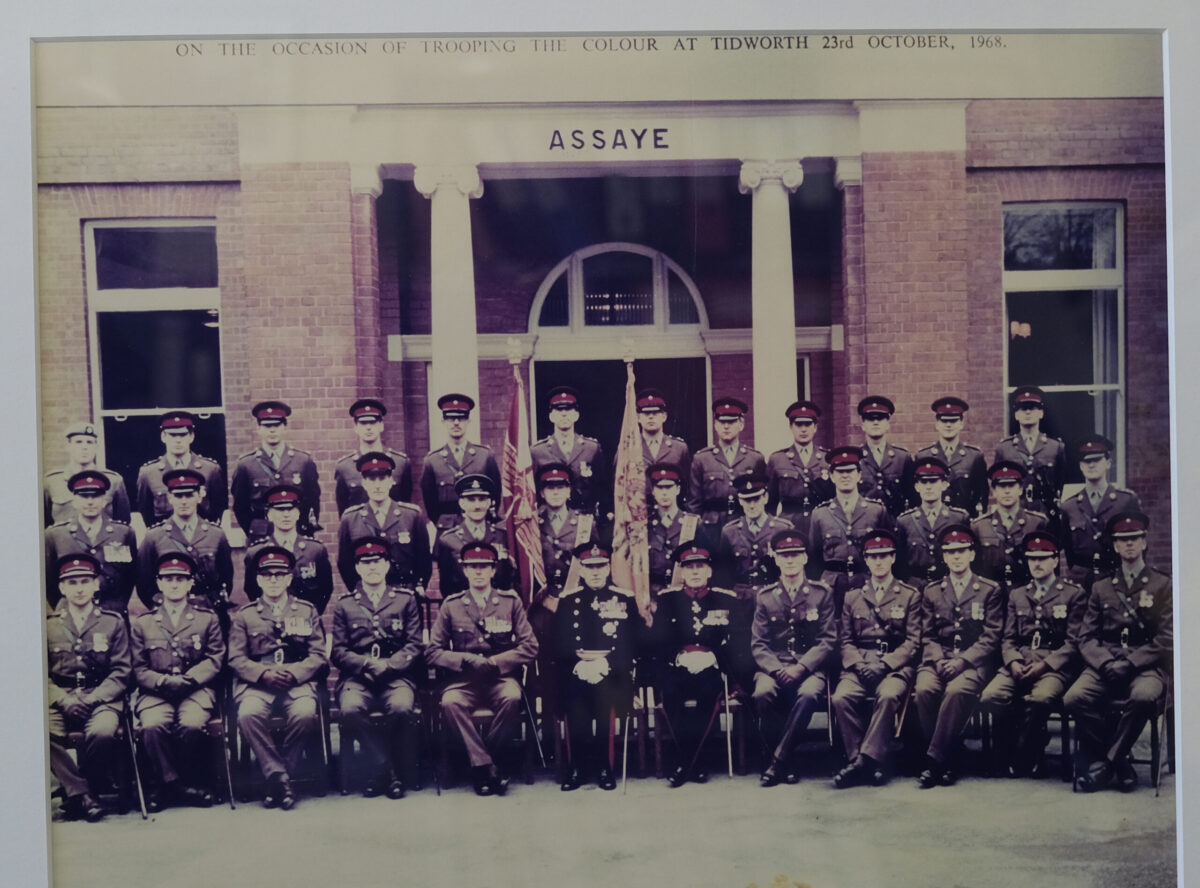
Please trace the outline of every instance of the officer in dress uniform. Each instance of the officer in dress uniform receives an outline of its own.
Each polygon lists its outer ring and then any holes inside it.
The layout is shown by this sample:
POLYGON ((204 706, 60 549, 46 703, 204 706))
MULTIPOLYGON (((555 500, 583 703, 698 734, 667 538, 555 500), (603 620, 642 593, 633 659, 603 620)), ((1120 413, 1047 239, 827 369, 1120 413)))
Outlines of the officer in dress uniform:
MULTIPOLYGON (((557 598, 566 586, 571 571, 574 549, 598 537, 594 516, 583 514, 567 505, 571 489, 571 472, 564 463, 548 463, 535 472, 535 480, 541 502, 538 512, 538 518, 547 586, 536 595, 530 611, 530 618, 540 639, 545 637, 550 625, 552 612, 557 608, 557 598)), ((543 655, 549 658, 549 647, 544 645, 543 655)))
POLYGON ((295 561, 295 576, 288 592, 312 604, 323 614, 332 594, 333 582, 331 562, 326 547, 315 538, 300 534, 297 528, 302 492, 293 485, 277 485, 266 492, 267 518, 272 529, 269 535, 250 541, 244 557, 244 589, 248 601, 257 600, 261 594, 256 568, 258 551, 267 546, 280 546, 293 554, 295 561))
POLYGON ((475 792, 480 796, 505 794, 512 759, 505 755, 520 723, 523 692, 517 675, 522 667, 532 662, 538 653, 538 643, 516 591, 495 589, 491 583, 499 557, 494 547, 485 543, 470 543, 462 550, 460 561, 469 583, 468 589, 444 600, 433 627, 426 651, 428 663, 451 674, 440 698, 444 720, 463 740, 472 769, 475 792), (478 706, 487 706, 495 713, 484 737, 474 726, 471 715, 478 706))
POLYGON ((212 778, 201 764, 205 761, 204 750, 209 741, 204 731, 217 706, 216 683, 225 661, 226 647, 217 616, 203 605, 188 601, 195 575, 195 562, 185 553, 167 552, 157 557, 156 580, 163 601, 156 609, 133 620, 131 631, 133 673, 139 690, 134 710, 141 724, 143 743, 154 770, 155 784, 147 799, 147 810, 158 811, 175 803, 207 807, 213 803, 213 795, 201 786, 212 778))
POLYGON ((829 478, 826 458, 827 450, 813 443, 821 410, 812 401, 797 401, 787 408, 786 414, 794 441, 793 445, 772 453, 767 462, 768 494, 767 512, 787 520, 798 530, 807 537, 810 517, 814 507, 834 497, 834 487, 829 478))
POLYGON ((751 631, 751 652, 758 670, 754 678, 753 696, 763 745, 772 751, 759 783, 765 788, 782 782, 793 784, 799 781, 793 753, 796 734, 805 729, 813 713, 825 702, 827 691, 827 672, 835 661, 837 637, 837 614, 832 590, 822 582, 807 580, 804 569, 807 558, 805 539, 793 529, 780 531, 770 541, 780 576, 778 581, 758 594, 751 631))
POLYGON ((422 654, 420 613, 417 598, 411 590, 388 584, 388 541, 379 537, 370 537, 353 542, 354 564, 360 580, 352 591, 340 597, 333 607, 332 659, 339 671, 337 695, 347 736, 356 738, 369 771, 362 795, 373 798, 385 792, 390 799, 401 799, 405 793, 405 777, 415 777, 419 721, 415 706, 416 683, 422 654), (369 716, 374 710, 383 713, 383 724, 373 724, 369 716))
POLYGON ((173 469, 191 469, 200 473, 204 479, 204 493, 198 510, 201 517, 219 525, 228 506, 228 496, 223 472, 216 461, 191 451, 195 436, 196 417, 187 411, 171 411, 162 415, 160 422, 160 437, 165 449, 164 454, 143 464, 139 470, 136 485, 136 506, 147 528, 171 515, 167 490, 163 480, 164 473, 173 469))
POLYGON ((980 448, 960 441, 965 414, 969 408, 967 402, 956 397, 943 397, 934 401, 931 406, 936 418, 938 441, 918 451, 917 458, 933 456, 943 459, 949 471, 949 485, 944 497, 947 504, 967 511, 972 518, 982 515, 986 509, 988 498, 988 489, 985 459, 980 448))
POLYGON ((737 398, 725 397, 716 400, 713 405, 715 443, 694 454, 686 497, 687 510, 701 515, 702 524, 700 538, 711 549, 715 549, 724 525, 742 515, 733 481, 743 474, 766 475, 766 464, 761 453, 741 443, 740 436, 744 428, 747 405, 737 398))
POLYGON ((1066 475, 1066 448, 1061 439, 1049 436, 1039 429, 1044 413, 1044 393, 1037 386, 1022 386, 1013 391, 1012 402, 1018 429, 1015 434, 998 442, 995 449, 995 461, 1013 461, 1023 466, 1025 473, 1022 496, 1030 509, 1046 514, 1052 524, 1059 520, 1058 510, 1066 475))
POLYGON ((608 464, 597 440, 577 433, 575 428, 580 416, 578 394, 574 389, 566 386, 559 386, 551 389, 548 395, 549 418, 554 430, 551 434, 530 446, 530 455, 534 471, 549 463, 561 463, 567 465, 572 474, 572 488, 569 505, 582 513, 595 515, 604 522, 611 510, 612 486, 608 464))
POLYGON ((1029 533, 1050 529, 1047 515, 1027 508, 1021 500, 1021 493, 1025 479, 1025 471, 1021 464, 1009 461, 999 461, 988 469, 989 482, 996 504, 988 513, 970 522, 980 547, 975 569, 980 574, 1001 583, 1006 592, 1027 583, 1030 577, 1025 561, 1021 556, 1021 542, 1029 533))
POLYGON ((48 667, 49 671, 48 701, 51 772, 61 785, 64 795, 63 814, 69 819, 84 819, 94 823, 106 813, 94 796, 112 769, 131 668, 128 636, 124 614, 102 609, 94 602, 100 588, 100 563, 86 552, 62 556, 54 567, 63 600, 47 620, 48 667), (83 730, 84 744, 78 751, 78 766, 63 743, 70 732, 83 730))
POLYGON ((1172 579, 1144 563, 1149 518, 1139 511, 1127 511, 1110 517, 1106 530, 1120 561, 1115 573, 1093 585, 1079 636, 1079 649, 1086 667, 1064 697, 1065 706, 1076 722, 1079 744, 1075 788, 1088 793, 1105 787, 1114 780, 1123 793, 1136 789, 1137 777, 1128 754, 1163 699, 1173 658, 1172 579), (1116 707, 1115 723, 1109 712, 1116 707))
POLYGON ((860 585, 848 591, 842 608, 840 628, 842 671, 831 701, 848 763, 833 779, 833 786, 840 789, 869 782, 878 786, 886 782, 890 747, 896 728, 896 719, 912 686, 920 651, 923 612, 919 590, 896 579, 893 572, 898 546, 896 535, 884 530, 875 530, 862 542, 869 577, 860 585))
POLYGON ((500 471, 490 448, 482 444, 467 441, 466 432, 470 413, 476 404, 469 396, 452 392, 439 398, 437 404, 442 413, 448 443, 426 455, 420 484, 426 513, 439 532, 450 528, 460 520, 455 486, 459 479, 470 474, 482 474, 488 476, 497 490, 501 488, 500 471))
POLYGON ((310 454, 287 444, 284 439, 291 408, 281 401, 264 401, 255 405, 251 411, 258 424, 260 447, 241 456, 234 470, 231 487, 234 515, 248 539, 266 536, 270 530, 267 522, 265 496, 267 490, 281 483, 298 487, 302 493, 299 527, 303 534, 313 534, 319 530, 320 488, 318 471, 310 454))
POLYGON ((648 466, 655 464, 669 464, 676 467, 682 483, 688 479, 691 465, 691 452, 683 439, 664 433, 664 427, 668 417, 668 406, 664 395, 656 389, 646 389, 637 394, 635 403, 637 418, 641 431, 643 447, 643 462, 648 466))
POLYGON ((138 596, 148 608, 153 610, 159 602, 156 567, 159 555, 170 552, 182 552, 188 554, 196 565, 192 595, 208 602, 208 606, 222 618, 223 625, 227 626, 227 613, 233 581, 232 551, 221 527, 199 518, 197 511, 204 479, 201 474, 190 469, 168 471, 163 475, 173 512, 171 516, 148 530, 138 551, 138 596))
POLYGON ((1084 479, 1083 490, 1061 501, 1062 536, 1067 556, 1067 577, 1090 591, 1095 581, 1112 576, 1119 560, 1104 536, 1104 528, 1113 517, 1121 512, 1142 510, 1136 493, 1108 483, 1108 474, 1111 468, 1112 441, 1102 435, 1094 434, 1084 439, 1077 447, 1080 469, 1084 479))
POLYGON ((73 517, 73 497, 66 482, 78 472, 90 469, 100 471, 108 477, 111 486, 105 496, 104 514, 119 521, 129 523, 131 515, 130 503, 124 480, 120 474, 97 464, 96 457, 98 442, 97 427, 88 421, 69 425, 66 434, 67 465, 63 468, 46 474, 43 485, 44 527, 66 521, 73 517))
POLYGON ((1004 593, 999 584, 973 573, 971 566, 978 545, 973 533, 966 525, 953 525, 940 532, 938 543, 949 572, 942 580, 928 584, 923 590, 924 644, 913 694, 923 738, 927 740, 926 763, 917 780, 921 789, 952 785, 957 779, 956 755, 959 739, 982 690, 996 671, 1004 613, 1004 593))
POLYGON ((913 483, 914 460, 908 451, 888 442, 891 419, 895 412, 894 402, 885 397, 874 395, 862 399, 857 406, 865 438, 861 468, 860 492, 869 498, 878 499, 895 519, 915 503, 913 483))
POLYGON ((896 570, 898 575, 919 589, 932 581, 941 579, 945 574, 945 563, 939 556, 937 550, 938 535, 947 527, 958 524, 969 524, 970 518, 965 510, 946 505, 944 501, 944 493, 948 486, 948 468, 940 458, 927 456, 916 459, 914 465, 914 486, 919 500, 918 505, 902 514, 897 521, 901 553, 896 570))
POLYGON ((299 771, 306 749, 312 749, 320 729, 317 682, 323 680, 328 668, 322 622, 314 606, 288 593, 294 570, 294 557, 284 548, 267 546, 258 552, 256 566, 262 597, 234 611, 229 637, 229 666, 234 675, 233 692, 239 730, 249 744, 267 782, 264 807, 290 810, 298 802, 290 779, 299 771), (272 711, 281 711, 286 723, 280 744, 272 738, 269 722, 272 711))
POLYGON ((367 497, 362 487, 362 478, 357 468, 357 460, 362 454, 373 451, 386 453, 396 465, 392 476, 393 484, 389 494, 394 501, 411 502, 413 485, 411 463, 406 453, 382 445, 381 440, 387 408, 380 400, 373 398, 363 398, 354 402, 348 410, 353 422, 353 428, 359 442, 358 449, 338 459, 335 468, 335 498, 339 516, 351 506, 365 502, 367 497))
POLYGON ((502 523, 491 523, 487 519, 494 506, 497 493, 487 475, 467 475, 457 481, 456 488, 462 520, 458 525, 439 534, 435 547, 435 560, 438 566, 440 591, 443 598, 464 590, 468 584, 459 564, 459 554, 468 542, 488 542, 498 551, 497 572, 492 581, 494 588, 511 590, 516 570, 515 565, 507 550, 507 530, 502 523))
POLYGON ((44 530, 47 602, 51 608, 57 607, 60 597, 58 578, 54 569, 61 556, 87 552, 100 564, 100 587, 98 598, 101 608, 125 613, 137 578, 134 557, 136 550, 135 534, 129 525, 103 515, 105 498, 110 486, 108 474, 93 469, 74 474, 66 483, 74 498, 74 517, 44 530))
POLYGON ((995 713, 996 746, 1007 753, 1007 770, 1014 776, 1026 776, 1038 772, 1048 737, 1045 726, 1051 708, 1057 703, 1081 669, 1077 643, 1087 602, 1087 593, 1077 585, 1056 577, 1060 549, 1057 541, 1049 532, 1037 531, 1024 537, 1022 549, 1031 581, 1010 591, 1001 645, 1002 668, 984 689, 980 705, 995 713))
POLYGON ((389 497, 395 465, 390 456, 382 452, 369 452, 359 457, 356 466, 363 479, 363 487, 368 497, 367 502, 349 508, 342 516, 339 529, 337 564, 339 573, 348 590, 354 589, 358 582, 353 553, 353 540, 369 537, 382 537, 388 540, 391 566, 387 581, 391 584, 413 589, 422 594, 432 574, 432 556, 426 523, 418 507, 410 503, 395 502, 389 497))
POLYGON ((671 463, 655 463, 647 467, 646 473, 651 492, 651 508, 648 514, 647 532, 650 588, 652 595, 671 585, 677 562, 673 560, 672 554, 681 544, 693 541, 699 529, 699 517, 682 509, 679 503, 684 475, 679 466, 671 463))
POLYGON ((592 772, 597 774, 597 783, 602 790, 614 790, 615 719, 627 717, 632 705, 634 651, 641 622, 632 591, 612 584, 610 573, 610 551, 599 543, 587 543, 574 550, 581 566, 581 583, 562 592, 552 628, 554 655, 559 674, 560 709, 566 720, 568 770, 560 788, 565 792, 578 788, 592 772))
POLYGON ((733 590, 742 599, 753 601, 760 590, 772 583, 778 575, 769 542, 778 532, 792 528, 786 519, 766 514, 767 494, 767 478, 758 472, 739 476, 733 483, 743 516, 730 521, 722 528, 715 559, 718 583, 733 590))

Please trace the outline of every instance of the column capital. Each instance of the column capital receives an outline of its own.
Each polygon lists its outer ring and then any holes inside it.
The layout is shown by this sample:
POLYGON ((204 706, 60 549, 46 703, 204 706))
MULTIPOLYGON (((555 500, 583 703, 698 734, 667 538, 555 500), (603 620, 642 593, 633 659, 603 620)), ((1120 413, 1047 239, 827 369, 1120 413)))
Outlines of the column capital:
POLYGON ((843 189, 848 185, 862 185, 862 159, 860 154, 855 156, 844 156, 836 158, 835 185, 838 189, 843 189))
POLYGON ((382 191, 382 183, 381 170, 379 164, 361 163, 353 163, 350 167, 351 189, 353 194, 364 194, 377 199, 382 191))
POLYGON ((803 168, 799 160, 742 160, 738 185, 740 193, 745 194, 756 191, 763 182, 777 181, 790 192, 794 192, 803 182, 803 168))
POLYGON ((414 185, 421 194, 427 198, 432 198, 439 188, 446 185, 455 187, 465 197, 478 199, 483 193, 483 183, 475 165, 455 165, 439 166, 421 165, 416 167, 414 174, 414 185))

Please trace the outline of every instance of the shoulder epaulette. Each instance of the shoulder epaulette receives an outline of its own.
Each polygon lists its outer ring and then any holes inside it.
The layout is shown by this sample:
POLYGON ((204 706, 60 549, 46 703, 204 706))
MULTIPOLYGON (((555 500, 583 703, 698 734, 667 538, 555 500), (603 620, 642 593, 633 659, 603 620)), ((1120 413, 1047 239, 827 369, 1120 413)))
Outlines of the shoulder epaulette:
POLYGON ((338 598, 339 601, 356 597, 354 591, 348 591, 339 595, 338 598))
POLYGON ((711 445, 703 448, 696 453, 715 453, 717 449, 715 446, 711 445))
POLYGON ((301 539, 309 542, 320 543, 314 536, 302 534, 297 534, 298 539, 301 539))
POLYGON ((633 590, 623 587, 614 585, 610 585, 611 590, 621 595, 628 597, 634 597, 634 593, 633 590))
POLYGON ((669 440, 677 441, 681 443, 685 443, 682 438, 668 434, 664 437, 669 440))
POLYGON ((582 440, 587 441, 598 444, 598 439, 587 435, 578 435, 582 440))
POLYGON ((205 462, 220 466, 219 465, 216 460, 212 458, 205 455, 193 452, 192 457, 203 462, 205 462))
POLYGON ((160 521, 153 523, 148 530, 157 528, 161 527, 167 523, 170 519, 169 517, 161 519, 160 521))
POLYGON ((881 499, 871 497, 862 497, 866 502, 873 503, 885 508, 886 510, 886 506, 881 499))
POLYGON ((911 515, 915 517, 917 515, 922 511, 919 507, 913 507, 901 513, 899 517, 903 518, 911 515))
POLYGON ((449 602, 453 600, 461 598, 465 595, 467 590, 463 590, 442 598, 443 603, 449 602))
POLYGON ((336 462, 339 464, 348 460, 352 460, 361 454, 356 451, 352 451, 338 458, 336 462))
POLYGON ((360 503, 350 506, 343 514, 343 518, 352 512, 364 512, 368 505, 367 503, 360 503))
POLYGON ((414 504, 406 501, 395 501, 391 501, 396 505, 416 512, 419 514, 421 509, 414 504))
POLYGON ((254 456, 257 452, 257 448, 243 454, 236 458, 240 461, 245 460, 254 456))
POLYGON ((47 473, 44 477, 48 479, 53 476, 65 474, 63 470, 59 469, 57 470, 53 470, 47 473))
POLYGON ((408 457, 406 452, 394 449, 389 447, 384 451, 390 455, 400 456, 408 461, 408 457))
POLYGON ((162 458, 161 457, 155 457, 147 461, 142 464, 141 468, 146 468, 151 466, 158 462, 162 458))
POLYGON ((261 598, 259 598, 248 602, 238 608, 236 612, 241 612, 249 610, 257 609, 261 598))
POLYGON ((189 605, 198 611, 211 614, 215 613, 210 602, 205 599, 199 598, 189 599, 189 605))
POLYGON ((519 598, 515 590, 509 589, 505 589, 493 588, 493 592, 497 593, 505 597, 510 597, 519 598))
POLYGON ((1044 520, 1049 520, 1047 515, 1037 510, 1027 509, 1026 514, 1040 518, 1044 520))
POLYGON ((671 592, 681 589, 683 587, 677 586, 669 586, 660 590, 656 593, 656 597, 660 597, 665 595, 671 592))
POLYGON ((711 591, 734 598, 738 597, 736 593, 732 590, 720 587, 713 586, 710 587, 711 591))
POLYGON ((99 608, 100 612, 119 620, 124 620, 124 615, 118 611, 101 607, 99 608))
POLYGON ((301 454, 311 459, 311 453, 300 448, 296 447, 288 447, 289 454, 293 452, 301 454))

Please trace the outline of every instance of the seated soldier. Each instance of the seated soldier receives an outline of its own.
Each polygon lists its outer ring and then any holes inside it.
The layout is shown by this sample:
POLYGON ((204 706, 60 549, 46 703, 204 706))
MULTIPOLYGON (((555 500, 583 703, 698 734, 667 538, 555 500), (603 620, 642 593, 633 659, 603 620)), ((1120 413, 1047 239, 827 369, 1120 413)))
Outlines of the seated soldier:
POLYGON ((841 660, 842 672, 831 701, 849 764, 834 777, 833 786, 840 789, 867 782, 880 785, 886 782, 888 754, 895 731, 896 718, 912 686, 921 642, 922 618, 921 594, 918 590, 897 580, 892 573, 898 543, 894 534, 879 529, 864 539, 863 552, 870 578, 862 585, 848 591, 841 616, 841 660))
POLYGON ((178 803, 207 807, 213 803, 212 793, 200 786, 212 777, 198 764, 206 760, 203 751, 208 740, 204 731, 217 706, 216 683, 224 664, 226 648, 217 616, 203 604, 189 600, 196 570, 194 561, 184 553, 162 553, 157 560, 156 581, 163 601, 155 610, 135 619, 131 628, 133 674, 140 690, 134 707, 142 728, 142 739, 154 770, 155 786, 147 798, 147 809, 154 812, 178 803))
POLYGON ((229 665, 234 674, 233 697, 237 710, 238 727, 253 751, 268 785, 263 807, 290 810, 298 802, 290 779, 297 774, 306 750, 311 748, 319 730, 317 681, 324 680, 327 664, 322 623, 314 606, 288 593, 294 570, 294 557, 285 548, 268 546, 258 552, 256 567, 263 596, 234 612, 229 637, 229 665), (273 711, 281 710, 286 722, 282 743, 277 745, 270 733, 269 720, 273 711))
POLYGON ((489 543, 496 548, 499 555, 496 575, 493 579, 493 587, 505 589, 512 588, 514 565, 506 550, 507 542, 507 530, 502 523, 490 523, 487 519, 498 492, 488 476, 481 474, 463 476, 454 484, 462 519, 460 523, 440 533, 434 547, 434 558, 438 566, 440 595, 444 598, 466 589, 468 584, 458 562, 459 553, 468 542, 479 541, 489 543))
POLYGON ((261 594, 255 566, 258 552, 266 546, 279 546, 291 551, 295 559, 294 577, 289 591, 297 597, 313 604, 322 615, 333 592, 332 567, 326 547, 316 539, 299 533, 298 528, 302 490, 292 485, 277 485, 266 492, 265 497, 267 518, 271 529, 267 535, 251 541, 247 547, 244 559, 244 590, 249 601, 257 600, 261 594))
POLYGON ((95 797, 96 789, 112 768, 131 667, 128 636, 122 613, 100 609, 94 602, 100 588, 100 562, 84 552, 60 558, 55 568, 62 600, 47 621, 49 684, 48 693, 51 772, 61 785, 64 796, 63 812, 67 819, 85 819, 91 823, 103 818, 105 811, 95 797), (73 760, 63 741, 72 731, 83 731, 83 745, 78 751, 78 764, 73 760))
POLYGON ((415 690, 422 650, 419 603, 411 590, 387 584, 387 541, 376 536, 355 541, 353 552, 356 570, 361 580, 353 591, 340 597, 333 607, 332 661, 339 668, 338 697, 345 731, 359 742, 369 775, 362 792, 365 797, 376 797, 385 791, 389 799, 401 799, 405 793, 404 778, 415 775, 418 720, 415 708, 415 690), (374 726, 369 718, 372 711, 383 712, 384 723, 374 726))

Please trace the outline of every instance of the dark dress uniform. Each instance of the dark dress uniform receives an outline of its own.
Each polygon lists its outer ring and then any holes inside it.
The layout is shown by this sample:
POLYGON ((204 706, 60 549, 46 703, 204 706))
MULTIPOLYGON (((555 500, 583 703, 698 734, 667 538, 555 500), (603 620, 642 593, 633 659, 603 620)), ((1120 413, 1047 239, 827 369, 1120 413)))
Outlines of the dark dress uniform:
POLYGON ((434 557, 438 566, 440 592, 443 598, 466 589, 468 584, 459 562, 459 555, 464 546, 471 542, 485 542, 496 548, 499 556, 496 573, 492 581, 493 588, 511 590, 516 567, 507 552, 507 531, 503 524, 486 524, 486 531, 481 538, 473 537, 463 522, 454 527, 440 534, 434 546, 434 557))
POLYGON ((192 452, 183 464, 178 466, 172 465, 169 457, 163 455, 145 463, 140 467, 136 483, 136 499, 137 509, 148 528, 172 515, 167 488, 163 480, 164 473, 180 468, 195 471, 203 477, 203 497, 198 507, 200 517, 219 525, 228 506, 228 495, 222 470, 216 461, 192 452))
POLYGON ((209 607, 221 615, 229 608, 234 572, 231 547, 220 527, 202 519, 196 518, 196 525, 191 541, 187 539, 184 532, 172 517, 150 528, 138 551, 138 596, 149 609, 154 609, 161 598, 156 585, 156 567, 158 556, 171 552, 184 552, 197 564, 192 595, 208 602, 209 607))
MULTIPOLYGON (((81 469, 74 467, 68 468, 51 472, 45 476, 43 486, 44 526, 66 522, 76 517, 73 501, 73 495, 66 482, 81 469)), ((124 479, 120 474, 105 468, 96 467, 108 478, 110 485, 105 495, 106 504, 102 514, 120 522, 129 523, 131 516, 131 506, 124 479)))
POLYGON ((407 503, 389 502, 386 520, 382 526, 369 502, 351 507, 341 518, 338 540, 337 569, 347 589, 354 589, 359 579, 354 566, 353 542, 366 537, 383 537, 389 541, 389 556, 392 566, 387 578, 387 583, 413 589, 426 587, 432 574, 432 558, 426 523, 417 506, 407 503))
POLYGON ((1039 432, 1033 450, 1028 448, 1024 439, 1019 433, 1003 439, 996 445, 994 462, 1011 461, 1023 466, 1026 474, 1023 483, 1023 499, 1030 509, 1043 513, 1052 521, 1057 520, 1059 505, 1066 476, 1066 448, 1061 439, 1039 432))
POLYGON ((867 441, 861 447, 863 457, 859 465, 862 473, 859 488, 861 495, 882 502, 890 515, 895 519, 916 502, 914 490, 914 459, 906 449, 890 444, 884 448, 882 461, 877 460, 874 452, 867 441))
POLYGON ((970 527, 978 538, 979 546, 973 568, 981 575, 1000 583, 1005 590, 1010 590, 1030 582, 1030 576, 1021 552, 1021 543, 1028 534, 1050 529, 1047 515, 1019 506, 1010 526, 1006 527, 998 507, 987 514, 972 521, 970 527))
POLYGON ((288 591, 315 606, 320 614, 324 613, 333 591, 332 565, 326 547, 314 538, 297 534, 291 547, 284 546, 273 534, 251 541, 247 547, 244 559, 244 590, 248 601, 256 601, 262 595, 258 580, 257 556, 265 546, 281 546, 291 552, 295 560, 294 578, 288 591))
POLYGON ((261 447, 239 457, 232 479, 231 488, 234 515, 248 539, 265 536, 270 532, 265 496, 270 488, 283 484, 295 486, 301 490, 299 527, 304 534, 317 531, 320 509, 320 487, 318 471, 310 453, 284 444, 278 469, 261 447))
POLYGON ((584 543, 597 539, 596 523, 591 516, 586 516, 568 507, 567 514, 559 529, 555 530, 548 508, 542 504, 537 511, 547 585, 545 591, 546 596, 556 596, 561 593, 568 576, 575 548, 584 543), (590 524, 591 531, 580 534, 580 521, 585 522, 584 529, 590 524))
POLYGON ((947 574, 945 564, 937 555, 937 540, 942 531, 951 525, 968 524, 970 520, 967 511, 941 504, 936 519, 931 523, 922 505, 909 510, 897 518, 897 529, 900 535, 898 556, 895 571, 897 575, 921 589, 930 581, 939 580, 947 574))
POLYGON ((740 598, 753 601, 757 593, 778 578, 778 572, 770 550, 771 539, 782 530, 792 529, 787 519, 763 514, 756 530, 750 526, 750 520, 744 516, 729 522, 722 528, 714 559, 714 577, 721 586, 731 587, 740 598))
POLYGON ((795 445, 771 453, 767 462, 768 498, 767 513, 774 515, 778 509, 779 516, 787 520, 807 538, 810 517, 814 508, 832 498, 836 491, 828 476, 827 449, 812 445, 810 461, 806 464, 801 461, 795 445))
POLYGON ((134 532, 128 524, 101 516, 95 539, 90 539, 76 518, 48 528, 44 531, 46 566, 46 599, 51 608, 56 607, 61 598, 54 567, 59 558, 65 555, 87 553, 100 563, 100 588, 98 599, 102 608, 125 613, 137 579, 137 567, 134 556, 137 549, 134 532))
MULTIPOLYGON (((643 460, 646 466, 658 463, 668 463, 678 468, 682 486, 689 481, 692 456, 686 442, 681 438, 664 433, 656 454, 652 450, 642 434, 642 450, 643 460)), ((648 478, 647 493, 649 495, 651 484, 648 478)))
POLYGON ((677 508, 669 518, 665 519, 656 507, 650 507, 649 512, 647 532, 650 590, 653 595, 671 585, 675 564, 671 556, 682 541, 682 534, 685 523, 693 523, 692 540, 699 530, 699 521, 697 516, 687 512, 681 508, 677 508))
POLYGON ((859 495, 849 518, 836 498, 814 509, 810 524, 808 553, 810 576, 817 576, 834 591, 840 606, 846 590, 864 577, 866 569, 862 554, 862 542, 871 531, 878 529, 891 530, 891 519, 882 503, 859 495))
POLYGON ((494 490, 501 490, 500 472, 491 449, 485 445, 468 442, 465 447, 462 463, 456 461, 449 444, 426 455, 420 484, 426 513, 440 531, 452 527, 462 519, 455 485, 464 475, 483 474, 491 479, 494 490))
POLYGON ((1061 501, 1060 512, 1062 526, 1060 535, 1064 543, 1068 564, 1066 576, 1086 589, 1091 589, 1094 582, 1112 575, 1119 561, 1105 537, 1104 529, 1109 521, 1121 512, 1141 510, 1138 497, 1134 492, 1109 484, 1097 506, 1093 506, 1086 487, 1078 493, 1061 501))
MULTIPOLYGON (((355 463, 363 454, 356 450, 344 456, 337 461, 334 474, 335 482, 335 498, 339 517, 350 507, 367 502, 368 498, 362 484, 362 476, 355 463)), ((386 453, 396 465, 392 472, 393 485, 389 493, 391 500, 399 502, 411 502, 413 486, 411 461, 404 452, 389 448, 377 447, 375 451, 386 453)))
POLYGON ((766 463, 761 453, 739 442, 733 464, 727 460, 723 449, 718 445, 703 448, 693 456, 685 503, 687 510, 701 515, 703 542, 715 549, 722 529, 729 521, 742 516, 742 509, 733 484, 734 479, 747 474, 766 475, 766 463))
POLYGON ((529 448, 534 474, 544 465, 555 463, 567 465, 571 471, 571 495, 567 505, 585 514, 595 514, 603 520, 611 510, 612 482, 608 465, 598 441, 594 438, 576 433, 574 437, 574 445, 570 453, 564 453, 554 435, 539 440, 529 448))
POLYGON ((938 442, 923 448, 916 455, 917 460, 926 457, 934 457, 944 461, 949 471, 949 485, 943 495, 944 502, 948 505, 966 510, 972 518, 980 516, 986 511, 989 495, 986 461, 980 448, 960 442, 949 455, 943 450, 942 443, 938 442))

